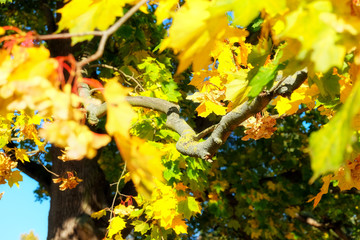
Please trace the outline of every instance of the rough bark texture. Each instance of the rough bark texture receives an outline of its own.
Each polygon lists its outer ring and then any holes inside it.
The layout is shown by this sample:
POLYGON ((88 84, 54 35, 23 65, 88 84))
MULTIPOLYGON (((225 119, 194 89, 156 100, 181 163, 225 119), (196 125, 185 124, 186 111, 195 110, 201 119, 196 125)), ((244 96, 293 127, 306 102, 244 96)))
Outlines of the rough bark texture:
MULTIPOLYGON (((95 220, 90 217, 91 213, 110 206, 111 202, 110 188, 109 184, 105 179, 105 177, 97 162, 97 157, 91 160, 87 159, 80 161, 75 161, 63 162, 57 158, 61 153, 58 148, 52 147, 50 154, 52 158, 52 171, 64 178, 66 171, 75 172, 79 178, 83 180, 76 188, 70 190, 60 191, 59 184, 54 184, 52 180, 48 188, 51 199, 48 223, 48 240, 91 240, 102 239, 106 233, 107 220, 103 218, 99 220, 95 220)), ((57 39, 47 41, 48 46, 52 57, 63 56, 69 55, 72 52, 70 39, 57 39)), ((53 33, 57 28, 57 23, 61 16, 58 13, 55 20, 53 9, 49 9, 45 3, 42 10, 43 10, 47 20, 48 33, 53 33)), ((64 1, 59 1, 56 8, 59 9, 64 5, 64 1)), ((68 72, 64 71, 65 80, 68 76, 68 72)))
POLYGON ((91 213, 110 206, 111 199, 109 186, 102 171, 97 163, 97 157, 91 160, 87 159, 80 161, 74 161, 64 162, 56 158, 60 155, 59 149, 54 147, 51 152, 53 159, 53 163, 52 170, 61 176, 65 176, 66 171, 70 171, 75 172, 78 177, 83 180, 76 188, 70 190, 60 191, 59 184, 52 183, 50 189, 51 202, 49 214, 48 235, 48 240, 95 240, 103 238, 106 231, 107 221, 103 219, 95 220, 90 217, 91 213))

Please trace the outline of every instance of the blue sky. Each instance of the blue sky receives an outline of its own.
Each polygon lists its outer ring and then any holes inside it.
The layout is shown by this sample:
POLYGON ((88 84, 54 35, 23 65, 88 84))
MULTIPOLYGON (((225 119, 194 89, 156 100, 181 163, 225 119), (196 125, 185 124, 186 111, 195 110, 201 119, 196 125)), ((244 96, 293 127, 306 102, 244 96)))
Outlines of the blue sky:
POLYGON ((19 240, 22 233, 28 233, 33 229, 34 234, 39 237, 39 240, 46 240, 48 223, 47 221, 50 205, 50 201, 45 199, 42 203, 38 202, 35 202, 35 196, 33 192, 37 187, 37 182, 28 177, 22 172, 23 181, 19 182, 20 188, 18 188, 14 185, 11 189, 7 184, 0 185, 0 193, 5 192, 0 202, 0 227, 1 239, 8 240, 19 240))

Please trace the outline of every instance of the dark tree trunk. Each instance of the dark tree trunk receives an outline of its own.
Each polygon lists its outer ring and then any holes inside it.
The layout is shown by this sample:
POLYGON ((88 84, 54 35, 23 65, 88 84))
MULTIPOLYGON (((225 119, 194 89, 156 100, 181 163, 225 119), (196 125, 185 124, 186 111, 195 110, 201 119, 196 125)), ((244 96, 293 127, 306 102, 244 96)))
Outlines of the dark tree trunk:
POLYGON ((74 172, 79 178, 83 180, 76 188, 63 191, 59 191, 59 184, 52 183, 50 189, 51 204, 50 205, 48 229, 48 240, 93 240, 102 239, 106 232, 107 220, 103 218, 99 220, 93 219, 89 216, 94 212, 109 206, 111 198, 110 191, 110 187, 104 175, 97 162, 97 156, 93 159, 84 159, 81 161, 72 161, 64 162, 58 159, 60 152, 58 148, 53 148, 51 153, 53 158, 53 162, 52 171, 64 177, 67 171, 74 172))

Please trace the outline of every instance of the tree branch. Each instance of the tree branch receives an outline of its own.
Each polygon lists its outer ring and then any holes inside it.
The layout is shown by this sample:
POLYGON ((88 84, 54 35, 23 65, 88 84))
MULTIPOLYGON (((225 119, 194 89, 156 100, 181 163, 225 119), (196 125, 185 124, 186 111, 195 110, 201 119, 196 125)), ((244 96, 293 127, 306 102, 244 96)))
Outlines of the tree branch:
POLYGON ((12 161, 17 162, 17 168, 27 175, 31 178, 38 182, 43 186, 45 187, 46 191, 50 193, 50 186, 52 181, 51 178, 51 174, 46 171, 41 165, 36 163, 32 161, 23 163, 22 162, 17 160, 13 149, 16 148, 16 144, 12 142, 9 142, 6 146, 10 149, 9 154, 8 154, 12 161))
MULTIPOLYGON (((178 151, 185 155, 202 158, 203 159, 210 160, 220 147, 226 140, 233 130, 239 126, 244 121, 250 117, 263 110, 273 98, 279 95, 284 96, 290 96, 292 92, 298 88, 307 78, 307 74, 306 70, 302 70, 291 76, 285 78, 281 84, 272 89, 268 92, 264 92, 251 101, 247 101, 222 117, 220 121, 215 128, 210 129, 211 135, 205 141, 199 142, 199 135, 189 126, 185 120, 180 117, 180 106, 162 99, 140 96, 136 96, 126 97, 126 100, 133 106, 138 106, 153 109, 167 114, 166 126, 180 134, 180 138, 176 145, 178 151)), ((89 103, 84 106, 88 113, 89 121, 95 122, 98 121, 98 117, 106 112, 106 102, 99 105, 89 103)), ((82 83, 81 88, 79 91, 80 96, 91 99, 90 89, 87 84, 82 83)))
POLYGON ((87 119, 90 124, 95 125, 99 122, 99 117, 106 113, 107 106, 106 108, 106 103, 101 103, 100 100, 96 99, 91 96, 91 90, 88 84, 84 83, 79 83, 78 86, 78 95, 84 99, 84 107, 87 113, 87 119))
POLYGON ((50 193, 51 175, 51 174, 47 172, 44 168, 44 167, 37 163, 32 161, 23 163, 20 161, 16 161, 18 162, 17 167, 20 170, 31 178, 38 182, 40 184, 45 188, 48 193, 50 193))
POLYGON ((262 93, 252 101, 248 101, 237 107, 227 114, 223 116, 218 125, 207 139, 202 142, 198 142, 193 138, 196 137, 189 132, 183 133, 185 132, 180 133, 181 137, 176 146, 180 153, 190 156, 199 157, 203 159, 211 159, 212 157, 226 140, 232 131, 240 125, 244 121, 253 115, 263 110, 273 98, 279 95, 284 96, 290 96, 293 91, 300 87, 307 77, 307 72, 303 70, 293 75, 286 78, 281 85, 280 85, 268 92, 262 93))

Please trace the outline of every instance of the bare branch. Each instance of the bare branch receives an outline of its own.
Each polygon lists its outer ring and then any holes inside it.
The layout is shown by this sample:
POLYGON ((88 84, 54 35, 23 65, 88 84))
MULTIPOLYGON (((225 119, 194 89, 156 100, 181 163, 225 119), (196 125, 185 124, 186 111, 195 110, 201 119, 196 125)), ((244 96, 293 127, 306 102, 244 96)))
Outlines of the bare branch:
POLYGON ((96 36, 103 36, 103 35, 105 31, 89 31, 91 32, 75 33, 60 33, 56 34, 40 35, 35 35, 34 39, 37 40, 51 40, 62 39, 66 39, 74 37, 78 37, 91 35, 96 36))

